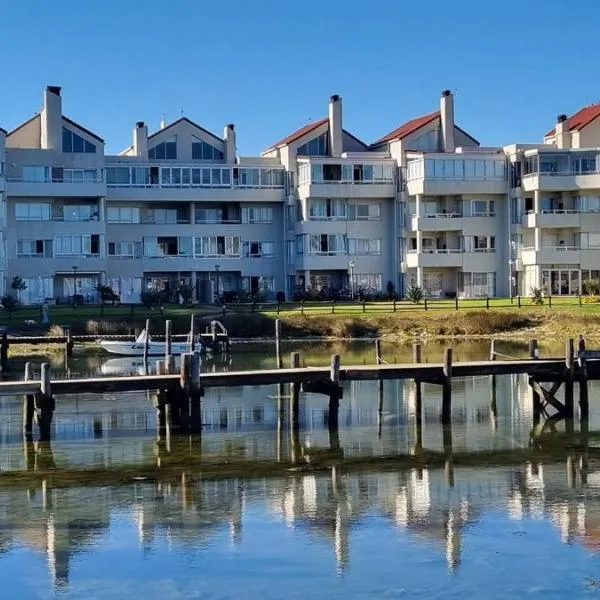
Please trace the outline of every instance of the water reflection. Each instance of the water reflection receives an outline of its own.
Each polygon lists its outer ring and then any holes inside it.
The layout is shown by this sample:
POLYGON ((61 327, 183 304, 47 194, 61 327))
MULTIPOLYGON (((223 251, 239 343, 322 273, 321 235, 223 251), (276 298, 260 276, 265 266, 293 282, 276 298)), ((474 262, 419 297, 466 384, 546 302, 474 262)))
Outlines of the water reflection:
MULTIPOLYGON (((600 541, 600 476, 595 447, 600 420, 593 404, 600 391, 597 382, 590 383, 590 433, 567 438, 560 424, 556 432, 533 439, 532 397, 524 376, 488 377, 453 380, 452 434, 439 424, 440 388, 423 384, 423 425, 419 428, 415 419, 416 389, 412 381, 345 382, 337 432, 328 427, 328 399, 320 395, 301 394, 298 430, 289 428, 287 387, 274 386, 210 389, 202 401, 203 434, 156 440, 156 414, 150 394, 81 395, 57 399, 51 445, 21 440, 21 398, 0 398, 0 562, 0 581, 8 581, 8 597, 45 597, 52 585, 75 597, 122 596, 182 597, 224 589, 225 581, 238 597, 283 597, 289 584, 299 598, 343 594, 352 598, 398 594, 399 580, 406 596, 476 596, 484 589, 504 591, 508 574, 526 589, 537 589, 546 598, 550 579, 556 597, 586 593, 585 577, 593 578, 600 541), (41 579, 40 558, 46 563, 50 579, 41 579), (546 561, 560 558, 549 571, 546 561), (552 526, 551 534, 537 524, 552 526), (544 450, 557 445, 555 454, 544 450)), ((317 351, 305 354, 314 362, 321 356, 317 351)))

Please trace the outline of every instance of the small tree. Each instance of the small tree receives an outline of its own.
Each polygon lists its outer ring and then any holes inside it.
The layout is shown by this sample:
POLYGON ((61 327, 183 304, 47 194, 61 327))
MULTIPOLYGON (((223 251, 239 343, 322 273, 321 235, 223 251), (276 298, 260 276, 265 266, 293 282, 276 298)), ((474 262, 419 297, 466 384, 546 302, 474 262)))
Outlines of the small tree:
POLYGON ((15 297, 11 295, 4 295, 0 300, 4 309, 9 314, 9 321, 12 317, 12 315, 20 305, 20 301, 15 297))
POLYGON ((99 292, 102 303, 109 302, 113 303, 119 300, 119 295, 115 293, 111 286, 103 285, 97 285, 97 291, 99 292))
POLYGON ((27 289, 27 284, 24 279, 16 275, 11 282, 11 288, 16 291, 16 295, 20 300, 20 292, 21 292, 27 289))
POLYGON ((583 282, 583 292, 591 296, 595 296, 600 294, 600 281, 593 279, 588 279, 583 282))
POLYGON ((151 291, 145 291, 140 294, 140 298, 143 305, 148 309, 152 309, 154 305, 158 304, 160 296, 159 292, 151 291))
POLYGON ((396 296, 395 291, 395 287, 392 281, 391 280, 387 282, 386 290, 387 292, 388 299, 393 300, 396 296))
POLYGON ((413 285, 408 288, 406 292, 406 296, 411 302, 415 304, 419 304, 425 297, 423 289, 419 286, 413 285))
POLYGON ((544 292, 543 288, 539 287, 532 287, 530 291, 531 303, 537 306, 542 306, 544 303, 544 292))

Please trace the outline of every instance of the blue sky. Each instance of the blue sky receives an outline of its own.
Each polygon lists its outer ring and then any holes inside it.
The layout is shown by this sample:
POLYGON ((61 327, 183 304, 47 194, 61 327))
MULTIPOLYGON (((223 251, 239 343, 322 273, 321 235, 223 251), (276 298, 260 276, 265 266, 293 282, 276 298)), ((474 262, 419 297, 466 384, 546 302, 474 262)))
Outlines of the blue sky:
POLYGON ((0 0, 0 126, 10 130, 40 109, 44 85, 62 85, 65 113, 105 138, 108 152, 116 152, 130 143, 132 125, 142 119, 155 129, 164 113, 170 122, 183 114, 221 136, 225 123, 236 122, 239 153, 253 155, 289 132, 326 114, 328 96, 336 92, 344 97, 344 127, 370 143, 404 121, 437 108, 440 91, 448 87, 456 93, 457 123, 486 145, 538 141, 560 113, 572 113, 581 106, 600 100, 600 85, 592 58, 596 55, 600 2, 585 0, 569 3, 552 0, 485 2, 478 0, 421 0, 417 3, 398 0, 301 0, 230 0, 223 2, 196 0, 0 0))

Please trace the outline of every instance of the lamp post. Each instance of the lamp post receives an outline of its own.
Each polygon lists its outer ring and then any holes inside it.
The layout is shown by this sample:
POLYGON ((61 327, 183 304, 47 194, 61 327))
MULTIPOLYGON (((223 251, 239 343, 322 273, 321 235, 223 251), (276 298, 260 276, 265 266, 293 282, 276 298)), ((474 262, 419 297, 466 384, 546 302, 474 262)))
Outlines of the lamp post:
POLYGON ((72 266, 73 274, 73 282, 74 286, 73 297, 73 306, 75 309, 76 303, 77 283, 77 273, 78 267, 76 266, 72 266))
POLYGON ((350 261, 348 265, 350 273, 350 290, 351 300, 354 300, 354 273, 355 263, 354 261, 350 261))
POLYGON ((219 273, 220 265, 216 263, 214 269, 215 267, 216 277, 215 275, 216 283, 216 292, 217 302, 219 298, 219 282, 220 284, 219 277, 219 273))

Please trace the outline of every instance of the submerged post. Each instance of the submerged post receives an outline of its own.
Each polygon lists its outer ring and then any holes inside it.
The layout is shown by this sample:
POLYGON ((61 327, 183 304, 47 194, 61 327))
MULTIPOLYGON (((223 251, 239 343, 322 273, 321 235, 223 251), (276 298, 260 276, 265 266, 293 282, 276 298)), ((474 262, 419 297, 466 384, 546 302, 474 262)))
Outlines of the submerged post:
POLYGON ((380 337, 375 340, 375 345, 376 363, 377 365, 381 365, 383 361, 382 356, 381 341, 380 337))
POLYGON ((539 358, 539 350, 538 346, 537 339, 531 339, 529 343, 529 358, 535 360, 539 358))
POLYGON ((283 365, 281 349, 281 323, 280 319, 275 319, 275 334, 276 356, 276 365, 278 369, 281 369, 283 365))
POLYGON ((168 356, 169 357, 172 353, 172 320, 165 320, 165 360, 168 365, 169 360, 168 356))
POLYGON ((190 390, 189 391, 189 432, 192 434, 199 434, 202 429, 201 404, 201 399, 204 394, 200 379, 201 369, 201 362, 199 354, 191 354, 190 390))
POLYGON ((71 358, 73 353, 73 345, 74 345, 72 337, 71 328, 65 328, 65 355, 67 358, 71 358))
POLYGON ((580 407, 580 418, 582 423, 589 421, 589 406, 588 383, 588 374, 587 363, 585 358, 580 357, 579 361, 580 363, 580 370, 579 387, 580 397, 579 401, 580 407))
POLYGON ((572 420, 574 416, 574 354, 574 342, 573 338, 569 338, 566 343, 565 356, 565 364, 566 368, 565 373, 565 393, 564 397, 565 401, 565 418, 568 420, 572 420))
MULTIPOLYGON (((35 394, 25 394, 23 402, 23 431, 26 437, 30 442, 33 429, 33 423, 35 407, 35 394)), ((32 366, 30 362, 25 363, 24 381, 30 381, 32 378, 32 366)))
POLYGON ((491 361, 495 361, 496 359, 495 341, 493 338, 490 343, 490 351, 489 360, 491 361))
MULTIPOLYGON (((417 431, 417 438, 419 438, 420 432, 422 425, 422 383, 417 379, 414 380, 415 388, 415 416, 417 431)), ((412 348, 413 350, 413 362, 419 365, 422 361, 422 346, 418 343, 414 343, 412 348)))
POLYGON ((143 357, 144 362, 146 369, 147 373, 147 365, 149 350, 150 325, 150 319, 146 319, 145 328, 144 350, 143 357))
POLYGON ((334 354, 331 358, 330 372, 331 390, 329 397, 328 426, 330 431, 338 429, 338 422, 340 391, 339 383, 340 381, 340 354, 334 354))
POLYGON ((190 352, 194 352, 195 350, 195 318, 193 314, 192 313, 190 320, 190 330, 189 334, 190 338, 190 352))
MULTIPOLYGON (((297 428, 299 423, 299 395, 300 383, 297 381, 290 384, 290 420, 292 429, 297 428)), ((295 369, 300 367, 300 354, 297 352, 292 352, 290 356, 290 367, 295 369)))
POLYGON ((40 441, 50 441, 51 435, 50 431, 55 404, 51 389, 50 370, 50 365, 47 363, 42 363, 41 368, 41 380, 40 391, 36 396, 35 403, 36 407, 37 419, 40 436, 40 441))
POLYGON ((452 348, 447 348, 444 353, 443 372, 444 382, 443 380, 442 407, 442 424, 450 424, 451 420, 451 390, 452 368, 452 348))

